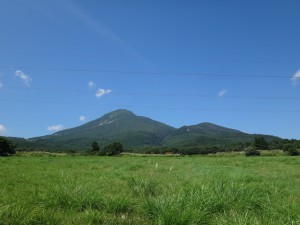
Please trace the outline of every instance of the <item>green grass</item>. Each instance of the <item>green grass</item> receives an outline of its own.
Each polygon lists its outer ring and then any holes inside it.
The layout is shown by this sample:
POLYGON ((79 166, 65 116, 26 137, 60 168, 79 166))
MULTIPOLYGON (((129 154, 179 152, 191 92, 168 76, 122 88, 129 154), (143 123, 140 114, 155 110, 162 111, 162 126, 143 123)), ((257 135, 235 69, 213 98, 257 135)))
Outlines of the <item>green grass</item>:
POLYGON ((196 156, 192 157, 173 157, 153 156, 141 157, 135 156, 113 157, 79 156, 45 154, 44 156, 32 155, 0 158, 0 224, 119 224, 243 224, 300 224, 300 157, 277 156, 271 157, 247 157, 236 155, 229 157, 196 156))

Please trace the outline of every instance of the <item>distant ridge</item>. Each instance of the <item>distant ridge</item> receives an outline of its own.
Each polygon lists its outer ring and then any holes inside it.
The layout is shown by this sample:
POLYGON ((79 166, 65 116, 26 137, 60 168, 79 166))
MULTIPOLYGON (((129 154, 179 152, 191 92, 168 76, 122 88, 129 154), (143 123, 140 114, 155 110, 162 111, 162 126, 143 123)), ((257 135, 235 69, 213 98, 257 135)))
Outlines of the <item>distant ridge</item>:
MULTIPOLYGON (((221 145, 240 142, 250 142, 254 140, 255 135, 245 133, 238 130, 228 128, 213 124, 211 123, 206 122, 195 125, 185 126, 178 129, 174 132, 167 136, 164 141, 164 145, 169 146, 178 146, 185 147, 194 146, 217 145, 221 145)), ((265 135, 267 139, 273 138, 273 137, 265 135)))
MULTIPOLYGON (((255 135, 246 133, 236 130, 216 125, 208 122, 200 123, 196 125, 184 126, 178 129, 146 117, 136 115, 132 112, 125 109, 119 109, 106 114, 99 118, 77 127, 63 130, 50 135, 39 137, 31 138, 27 140, 18 138, 10 138, 17 143, 19 148, 37 150, 49 150, 53 151, 70 150, 79 151, 89 149, 92 142, 97 141, 100 146, 104 146, 114 141, 118 141, 122 143, 126 149, 132 148, 136 149, 151 146, 189 147, 194 146, 222 145, 240 142, 250 142, 254 140, 255 135)), ((272 136, 264 135, 265 138, 271 140, 280 138, 272 136)))

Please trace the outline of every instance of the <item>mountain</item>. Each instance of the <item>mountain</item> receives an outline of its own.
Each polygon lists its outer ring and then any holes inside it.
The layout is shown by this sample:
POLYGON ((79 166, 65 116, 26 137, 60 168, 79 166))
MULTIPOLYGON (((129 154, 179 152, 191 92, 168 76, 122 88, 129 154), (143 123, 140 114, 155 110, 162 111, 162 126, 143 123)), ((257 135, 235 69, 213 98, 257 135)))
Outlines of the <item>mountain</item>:
MULTIPOLYGON (((15 138, 9 138, 18 145, 18 150, 37 150, 60 151, 67 150, 80 151, 90 149, 91 142, 97 141, 101 148, 115 141, 121 142, 126 149, 137 150, 141 148, 152 146, 187 147, 215 145, 223 146, 229 144, 240 142, 252 142, 257 135, 249 134, 236 130, 220 126, 210 123, 201 123, 196 125, 184 126, 178 129, 146 117, 138 116, 127 110, 121 109, 109 113, 97 119, 77 127, 64 130, 55 133, 51 135, 27 139, 15 138)), ((264 135, 266 140, 279 140, 279 138, 271 136, 264 135)))
POLYGON ((37 145, 47 145, 54 149, 61 150, 71 149, 73 150, 88 149, 93 141, 97 141, 100 146, 106 145, 114 141, 120 141, 125 147, 129 148, 149 146, 160 146, 164 138, 169 134, 176 130, 176 129, 172 127, 145 117, 135 115, 134 113, 124 109, 120 109, 107 114, 97 119, 77 127, 57 132, 51 135, 29 139, 29 141, 33 142, 37 145))
MULTIPOLYGON (((257 135, 245 133, 241 131, 228 128, 216 125, 208 122, 204 122, 196 125, 184 126, 178 129, 174 132, 170 134, 165 138, 163 142, 165 146, 180 147, 202 146, 213 145, 222 145, 235 143, 242 142, 252 142, 257 135)), ((262 135, 268 140, 279 139, 272 136, 262 135)))

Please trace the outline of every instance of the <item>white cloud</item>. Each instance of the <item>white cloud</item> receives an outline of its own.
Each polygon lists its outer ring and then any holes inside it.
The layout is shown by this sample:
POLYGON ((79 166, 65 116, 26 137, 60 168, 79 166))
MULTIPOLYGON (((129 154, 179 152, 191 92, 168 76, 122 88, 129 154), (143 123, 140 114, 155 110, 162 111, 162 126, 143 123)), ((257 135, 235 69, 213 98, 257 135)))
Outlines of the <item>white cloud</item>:
POLYGON ((96 85, 97 84, 92 81, 89 81, 88 83, 88 87, 91 88, 95 87, 96 85))
POLYGON ((227 92, 227 90, 223 89, 225 90, 221 90, 218 95, 221 97, 223 97, 227 92))
POLYGON ((296 85, 298 79, 300 79, 300 70, 298 70, 291 79, 291 80, 294 86, 295 85, 296 85))
POLYGON ((48 130, 51 131, 58 131, 63 129, 65 127, 62 125, 55 125, 47 127, 48 130))
POLYGON ((79 120, 83 122, 86 121, 86 117, 85 116, 81 116, 80 115, 79 120))
POLYGON ((26 86, 30 86, 30 83, 32 80, 33 79, 20 70, 16 70, 15 72, 15 76, 20 78, 26 86))
POLYGON ((108 89, 99 89, 95 92, 97 93, 95 94, 97 98, 99 98, 103 96, 104 95, 108 94, 112 92, 112 90, 108 89))
POLYGON ((4 86, 2 82, 0 80, 0 88, 3 88, 4 86))
POLYGON ((0 124, 0 136, 2 136, 6 135, 7 130, 5 126, 0 124))

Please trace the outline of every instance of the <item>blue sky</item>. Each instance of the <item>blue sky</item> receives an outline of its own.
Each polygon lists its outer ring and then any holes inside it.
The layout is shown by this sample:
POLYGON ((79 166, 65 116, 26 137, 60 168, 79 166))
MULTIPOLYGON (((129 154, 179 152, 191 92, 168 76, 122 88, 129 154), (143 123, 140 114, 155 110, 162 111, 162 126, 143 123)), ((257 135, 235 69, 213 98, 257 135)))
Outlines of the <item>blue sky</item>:
POLYGON ((24 137, 31 137, 50 134, 58 130, 77 126, 101 116, 113 110, 123 108, 176 127, 204 122, 210 122, 251 133, 270 134, 286 138, 300 139, 300 41, 300 2, 296 0, 281 1, 277 0, 229 1, 214 0, 168 1, 133 1, 33 0, 0 1, 0 135, 24 137))

